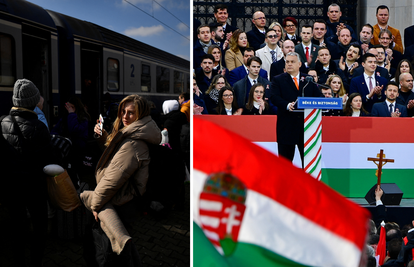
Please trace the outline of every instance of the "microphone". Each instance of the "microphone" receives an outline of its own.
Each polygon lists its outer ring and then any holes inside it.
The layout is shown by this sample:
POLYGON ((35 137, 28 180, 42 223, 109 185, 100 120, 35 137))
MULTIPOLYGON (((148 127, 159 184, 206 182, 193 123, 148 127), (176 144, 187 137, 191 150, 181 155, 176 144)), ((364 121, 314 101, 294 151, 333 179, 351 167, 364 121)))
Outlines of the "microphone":
POLYGON ((305 88, 307 87, 310 82, 313 82, 313 77, 311 76, 306 76, 305 79, 307 82, 307 83, 303 88, 302 93, 302 97, 304 97, 305 88))

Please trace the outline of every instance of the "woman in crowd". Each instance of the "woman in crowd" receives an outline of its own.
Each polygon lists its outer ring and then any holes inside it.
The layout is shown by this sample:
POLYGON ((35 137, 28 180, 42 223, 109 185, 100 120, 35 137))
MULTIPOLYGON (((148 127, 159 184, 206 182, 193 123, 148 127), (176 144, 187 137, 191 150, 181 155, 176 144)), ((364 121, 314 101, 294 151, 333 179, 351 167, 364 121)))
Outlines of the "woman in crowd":
POLYGON ((206 53, 213 55, 214 59, 213 65, 213 69, 217 71, 222 71, 218 73, 225 75, 228 71, 225 70, 227 69, 223 66, 222 61, 222 53, 220 47, 217 45, 212 45, 208 48, 208 52, 206 53))
POLYGON ((358 117, 363 116, 368 116, 368 112, 363 108, 361 95, 358 93, 352 93, 349 97, 347 101, 343 110, 343 115, 346 116, 358 117))
POLYGON ((225 76, 219 74, 215 76, 214 76, 204 98, 204 99, 208 114, 214 114, 219 101, 219 93, 221 89, 225 86, 230 86, 225 77, 225 76))
POLYGON ((264 100, 264 96, 265 90, 262 84, 258 83, 256 83, 251 87, 247 104, 243 108, 243 115, 267 115, 271 114, 271 112, 269 108, 269 104, 264 100))
POLYGON ((346 91, 341 78, 339 75, 334 74, 329 76, 326 82, 326 85, 330 86, 332 89, 334 98, 342 98, 342 102, 344 106, 346 102, 348 97, 346 93, 346 91))
POLYGON ((398 66, 396 70, 394 78, 391 79, 391 81, 395 81, 399 86, 400 88, 399 77, 402 73, 410 73, 414 78, 414 71, 412 65, 409 60, 406 59, 402 59, 398 64, 398 66))
POLYGON ((274 29, 276 32, 277 37, 278 45, 281 49, 282 45, 282 44, 285 39, 285 33, 281 24, 277 22, 273 22, 269 27, 269 29, 274 29))
POLYGON ((247 36, 245 32, 239 29, 235 31, 234 31, 230 39, 230 46, 228 50, 226 51, 225 56, 225 60, 226 66, 230 72, 233 69, 243 65, 243 55, 244 51, 249 45, 247 38, 247 36))
POLYGON ((234 90, 229 86, 225 86, 220 90, 219 94, 219 98, 218 105, 216 109, 216 114, 223 115, 241 115, 243 111, 243 109, 242 108, 238 108, 237 101, 234 100, 234 90))

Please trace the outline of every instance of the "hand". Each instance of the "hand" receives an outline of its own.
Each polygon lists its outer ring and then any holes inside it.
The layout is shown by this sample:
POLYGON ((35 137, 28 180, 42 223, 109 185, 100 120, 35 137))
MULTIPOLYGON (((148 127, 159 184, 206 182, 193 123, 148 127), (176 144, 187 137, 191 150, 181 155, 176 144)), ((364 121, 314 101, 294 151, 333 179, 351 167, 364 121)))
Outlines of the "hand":
POLYGON ((358 65, 358 62, 354 62, 350 70, 349 69, 349 73, 352 75, 354 70, 358 67, 359 63, 358 65))
POLYGON ((94 131, 96 134, 101 136, 102 134, 102 132, 100 126, 99 120, 97 120, 97 123, 94 128, 94 131))
POLYGON ((340 57, 339 66, 342 71, 345 71, 346 65, 344 61, 343 60, 343 56, 340 57))
POLYGON ((223 50, 224 52, 227 48, 229 44, 229 42, 230 41, 226 40, 225 41, 223 44, 223 50))
POLYGON ((344 23, 340 23, 337 27, 337 36, 339 36, 340 31, 347 26, 344 25, 344 23))
POLYGON ((93 211, 93 214, 96 221, 99 222, 98 213, 95 211, 93 211))
POLYGON ((243 111, 243 110, 244 109, 240 108, 232 115, 241 115, 243 111))
POLYGON ((75 108, 74 105, 68 102, 66 103, 65 104, 65 108, 67 109, 68 113, 73 113, 75 112, 75 108))
POLYGON ((219 69, 218 74, 220 74, 224 76, 226 72, 226 69, 224 68, 220 70, 219 69))
POLYGON ((228 33, 226 35, 226 40, 230 40, 232 36, 232 32, 228 33))
POLYGON ((348 94, 345 94, 343 97, 343 104, 345 104, 347 102, 348 98, 348 94))
MULTIPOLYGON (((312 53, 311 55, 310 53, 309 59, 307 61, 307 66, 309 67, 311 64, 313 57, 312 53)), ((316 63, 318 60, 315 61, 315 62, 316 63)))
POLYGON ((383 194, 383 190, 381 189, 380 185, 377 185, 377 187, 375 191, 375 198, 376 200, 380 200, 383 194))
POLYGON ((294 106, 295 102, 291 102, 290 104, 289 102, 289 111, 293 111, 295 109, 294 106))
POLYGON ((411 99, 411 101, 410 99, 407 105, 407 109, 412 109, 414 106, 414 100, 411 99))
POLYGON ((391 112, 391 117, 400 117, 401 114, 398 109, 394 112, 392 114, 391 112))
POLYGON ((367 44, 363 43, 362 45, 361 43, 361 47, 364 53, 365 54, 369 49, 369 44, 367 44))
POLYGON ((381 86, 377 86, 374 88, 372 90, 369 94, 370 95, 368 95, 370 99, 374 94, 381 95, 381 90, 382 92, 383 85, 381 86))
POLYGON ((193 114, 196 115, 202 115, 202 113, 204 109, 202 106, 197 106, 199 105, 195 104, 193 106, 193 114))
POLYGON ((387 48, 386 51, 387 57, 391 60, 392 59, 393 51, 391 48, 387 48))
POLYGON ((259 112, 261 115, 264 109, 265 111, 265 101, 264 103, 263 99, 260 99, 257 101, 259 105, 259 112))

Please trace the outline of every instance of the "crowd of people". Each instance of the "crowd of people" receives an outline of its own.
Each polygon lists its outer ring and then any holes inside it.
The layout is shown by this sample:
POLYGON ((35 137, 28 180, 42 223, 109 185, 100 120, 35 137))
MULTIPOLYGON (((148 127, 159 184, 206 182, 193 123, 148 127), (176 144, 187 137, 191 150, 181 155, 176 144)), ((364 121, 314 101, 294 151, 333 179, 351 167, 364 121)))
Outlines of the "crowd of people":
MULTIPOLYGON (((195 19, 194 24, 193 66, 194 74, 194 114, 261 115, 280 115, 287 107, 281 107, 271 101, 271 94, 275 92, 275 77, 287 72, 286 59, 289 53, 294 52, 298 54, 300 62, 299 68, 301 77, 309 75, 313 77, 314 82, 327 85, 330 89, 318 85, 322 97, 340 97, 343 101, 343 110, 330 111, 326 110, 322 115, 329 116, 357 116, 410 117, 414 116, 413 68, 411 63, 414 58, 414 40, 409 36, 414 30, 414 25, 404 29, 405 37, 403 44, 400 31, 388 24, 389 8, 383 4, 376 8, 377 25, 364 24, 359 33, 350 26, 341 21, 342 14, 339 4, 330 4, 327 14, 328 20, 316 19, 312 25, 306 24, 299 26, 295 17, 285 17, 281 23, 267 20, 265 12, 258 10, 252 14, 252 30, 245 31, 228 24, 228 7, 224 4, 216 4, 214 8, 215 21, 207 25, 195 19), (265 88, 263 97, 250 92, 257 82, 265 88), (234 93, 226 93, 220 100, 220 90, 228 90, 232 88, 234 93), (219 106, 219 102, 227 103, 226 112, 219 106), (397 86, 397 91, 390 89, 397 86)), ((294 86, 293 79, 288 85, 294 86)))
MULTIPOLYGON (((26 236, 29 224, 33 227, 30 242, 30 266, 42 266, 42 260, 45 247, 48 228, 48 210, 53 209, 48 203, 48 192, 44 167, 50 164, 60 164, 64 169, 71 168, 70 175, 75 187, 79 188, 82 175, 82 161, 87 149, 87 143, 94 139, 100 151, 93 174, 94 180, 88 190, 78 191, 82 204, 88 209, 110 240, 113 252, 121 255, 125 247, 132 247, 127 229, 133 214, 138 215, 142 208, 151 209, 155 203, 158 211, 163 207, 184 207, 184 181, 189 170, 190 160, 190 93, 182 93, 177 99, 164 101, 164 114, 157 114, 152 102, 139 95, 129 95, 120 102, 114 120, 109 127, 104 127, 100 122, 94 123, 81 99, 75 96, 64 103, 65 112, 56 125, 50 125, 42 112, 43 100, 36 85, 27 79, 20 79, 15 82, 13 93, 13 107, 8 115, 1 116, 0 125, 1 132, 0 143, 3 154, 0 163, 3 169, 13 170, 13 175, 3 180, 0 195, 0 202, 10 215, 11 225, 14 236, 10 245, 13 252, 14 266, 26 266, 24 254, 26 236), (56 147, 51 140, 54 134, 70 140, 71 148, 66 159, 60 151, 61 147, 56 147), (161 197, 157 191, 164 192, 161 197)), ((126 266, 140 266, 139 257, 135 257, 135 265, 119 265, 126 266)), ((97 257, 94 261, 102 260, 97 257)))

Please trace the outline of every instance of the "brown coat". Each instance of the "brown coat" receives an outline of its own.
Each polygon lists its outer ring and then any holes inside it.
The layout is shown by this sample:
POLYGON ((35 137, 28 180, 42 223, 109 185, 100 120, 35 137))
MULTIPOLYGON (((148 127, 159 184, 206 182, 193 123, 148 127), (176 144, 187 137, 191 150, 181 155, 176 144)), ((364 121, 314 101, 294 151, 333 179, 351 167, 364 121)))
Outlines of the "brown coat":
POLYGON ((228 49, 225 54, 225 61, 227 69, 230 71, 244 64, 243 57, 243 56, 240 50, 235 53, 233 50, 229 49, 228 49))
MULTIPOLYGON (((130 183, 134 181, 141 195, 145 194, 148 178, 148 174, 150 158, 147 143, 156 144, 158 145, 161 141, 161 133, 155 122, 148 116, 135 122, 119 131, 105 150, 97 165, 96 174, 96 178, 97 186, 94 191, 91 206, 92 211, 98 211, 109 201, 115 205, 123 205, 133 198, 135 191, 130 183)), ((98 141, 103 143, 106 139, 106 133, 98 141)))

